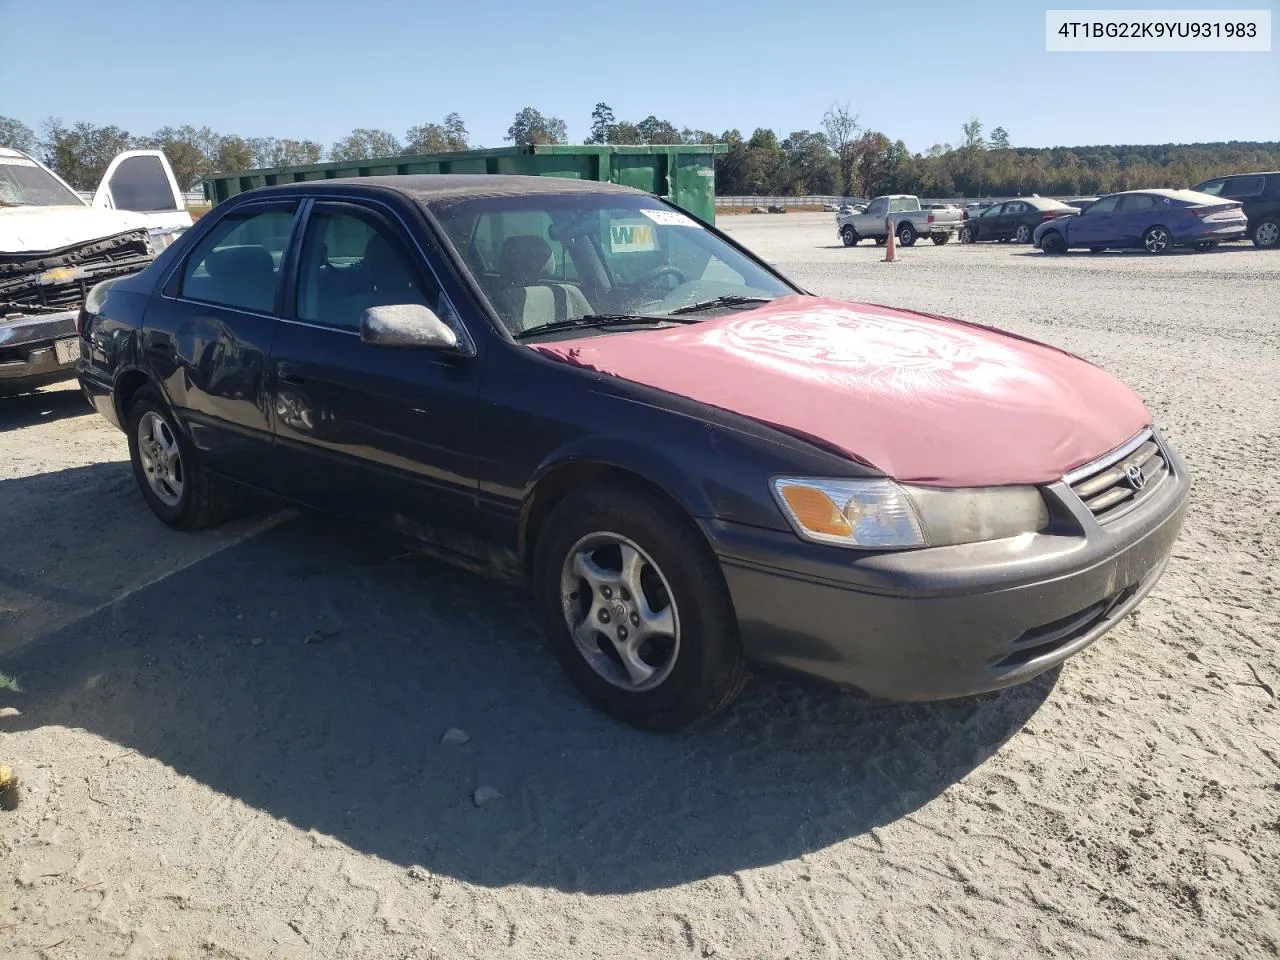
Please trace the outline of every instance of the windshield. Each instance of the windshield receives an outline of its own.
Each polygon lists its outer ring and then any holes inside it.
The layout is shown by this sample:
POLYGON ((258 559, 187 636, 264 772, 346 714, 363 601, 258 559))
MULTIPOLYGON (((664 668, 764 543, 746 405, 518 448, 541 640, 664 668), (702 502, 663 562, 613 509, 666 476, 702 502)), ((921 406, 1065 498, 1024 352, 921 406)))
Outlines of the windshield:
POLYGON ((586 317, 633 315, 646 318, 700 319, 798 292, 691 218, 646 196, 594 194, 494 197, 433 203, 430 207, 504 323, 514 335, 527 336, 542 328, 586 317))
POLYGON ((83 201, 76 195, 33 161, 24 157, 0 156, 0 205, 67 205, 84 206, 83 201))

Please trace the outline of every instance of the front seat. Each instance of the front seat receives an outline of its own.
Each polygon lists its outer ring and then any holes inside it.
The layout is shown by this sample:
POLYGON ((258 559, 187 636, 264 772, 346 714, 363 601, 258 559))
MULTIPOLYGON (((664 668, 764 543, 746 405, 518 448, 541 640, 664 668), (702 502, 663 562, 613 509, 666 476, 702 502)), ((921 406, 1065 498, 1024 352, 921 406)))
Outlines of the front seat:
POLYGON ((499 270, 505 285, 496 292, 498 310, 511 331, 516 333, 557 321, 581 317, 594 312, 583 294, 575 285, 557 281, 553 276, 555 262, 552 248, 546 240, 536 235, 516 235, 507 238, 502 246, 499 259, 499 270))

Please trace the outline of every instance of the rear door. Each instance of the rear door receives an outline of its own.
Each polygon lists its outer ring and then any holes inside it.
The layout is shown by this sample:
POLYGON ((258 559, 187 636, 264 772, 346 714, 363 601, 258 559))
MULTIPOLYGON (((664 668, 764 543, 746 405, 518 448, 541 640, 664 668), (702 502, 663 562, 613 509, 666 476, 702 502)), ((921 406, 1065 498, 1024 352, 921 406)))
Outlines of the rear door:
MULTIPOLYGON (((1135 246, 1140 242, 1145 231, 1159 219, 1157 212, 1163 207, 1167 213, 1168 205, 1164 198, 1142 193, 1124 195, 1113 219, 1116 226, 1117 246, 1135 246)), ((1173 223, 1165 223, 1166 227, 1173 231, 1177 226, 1173 223)))
POLYGON ((1118 236, 1117 211, 1122 195, 1110 195, 1102 198, 1087 207, 1079 216, 1071 218, 1063 226, 1068 239, 1068 245, 1075 246, 1114 247, 1120 245, 1118 236))
POLYGON ((372 203, 354 200, 317 202, 310 207, 297 263, 295 290, 272 351, 272 415, 279 463, 291 495, 322 508, 467 554, 477 555, 473 537, 477 516, 476 434, 479 363, 473 343, 441 289, 423 249, 393 213, 372 203), (360 315, 371 305, 423 303, 452 325, 467 349, 458 353, 370 345, 360 339, 360 315))
POLYGON ((144 355, 201 453, 215 470, 248 482, 271 487, 273 476, 267 461, 272 439, 266 382, 267 362, 276 331, 282 294, 281 275, 295 226, 297 201, 283 200, 240 204, 217 220, 168 277, 160 298, 149 308, 144 321, 144 355))
POLYGON ((1003 237, 1012 239, 1016 233, 1019 224, 1023 222, 1027 208, 1026 204, 1021 201, 1009 201, 1004 204, 999 219, 999 228, 1003 237))

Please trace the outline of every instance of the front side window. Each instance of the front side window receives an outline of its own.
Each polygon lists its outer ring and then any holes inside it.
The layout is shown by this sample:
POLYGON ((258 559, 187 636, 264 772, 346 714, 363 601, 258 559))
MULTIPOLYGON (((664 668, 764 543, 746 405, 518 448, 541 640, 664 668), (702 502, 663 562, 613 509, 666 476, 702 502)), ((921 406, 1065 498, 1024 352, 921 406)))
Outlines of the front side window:
POLYGON ((1113 196, 1104 197, 1092 204, 1084 210, 1084 215, 1093 217, 1109 215, 1115 212, 1117 206, 1121 199, 1121 195, 1111 195, 1113 196))
MULTIPOLYGON (((690 217, 647 197, 597 194, 559 195, 449 200, 431 204, 432 211, 498 315, 511 332, 519 335, 557 321, 604 314, 667 316, 680 309, 724 297, 768 300, 796 292, 788 285, 690 217)), ((733 308, 706 307, 706 316, 733 308)))
POLYGON ((235 211, 222 219, 198 244, 189 256, 183 271, 181 293, 184 298, 261 313, 273 312, 280 267, 293 225, 293 210, 275 207, 255 213, 251 207, 235 211))
POLYGON ((177 210, 173 191, 161 160, 157 156, 144 155, 124 158, 112 174, 109 183, 109 187, 113 204, 116 209, 143 212, 177 210))
POLYGON ((981 216, 993 218, 1000 215, 1004 205, 999 204, 995 204, 988 207, 982 212, 981 216))
POLYGON ((398 304, 420 304, 436 310, 437 291, 424 288, 405 246, 387 224, 374 215, 360 212, 342 212, 320 208, 313 212, 309 220, 299 266, 297 315, 300 320, 351 330, 359 330, 362 313, 370 307, 398 304))
POLYGON ((887 201, 883 199, 878 199, 871 203, 869 207, 865 210, 866 215, 871 216, 884 216, 887 211, 887 201))

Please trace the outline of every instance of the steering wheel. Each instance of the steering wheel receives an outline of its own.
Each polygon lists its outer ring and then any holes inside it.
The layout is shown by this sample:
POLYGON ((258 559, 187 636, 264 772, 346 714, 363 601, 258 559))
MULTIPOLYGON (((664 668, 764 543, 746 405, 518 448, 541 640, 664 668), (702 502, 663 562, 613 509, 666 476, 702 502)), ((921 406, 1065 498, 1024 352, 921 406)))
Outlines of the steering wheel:
POLYGON ((650 287, 655 285, 658 280, 665 276, 671 276, 677 278, 677 285, 688 283, 688 278, 680 269, 669 264, 662 264, 650 270, 638 277, 634 284, 638 287, 650 287))

